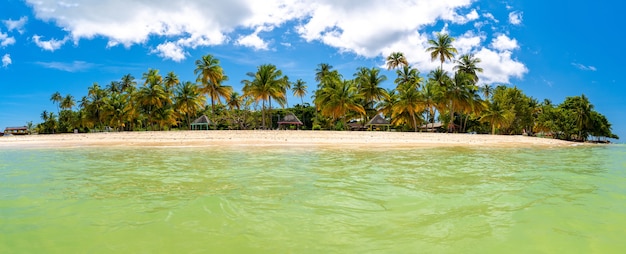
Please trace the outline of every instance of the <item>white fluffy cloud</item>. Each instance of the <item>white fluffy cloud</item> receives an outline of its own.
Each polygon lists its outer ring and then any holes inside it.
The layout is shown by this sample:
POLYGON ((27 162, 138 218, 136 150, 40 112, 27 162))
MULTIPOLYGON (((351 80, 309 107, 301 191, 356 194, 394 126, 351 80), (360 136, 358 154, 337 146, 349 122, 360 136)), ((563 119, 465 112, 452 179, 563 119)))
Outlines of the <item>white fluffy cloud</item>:
POLYGON ((475 56, 481 59, 481 65, 484 70, 483 73, 479 74, 480 82, 489 84, 494 83, 510 83, 510 78, 513 77, 521 79, 528 71, 524 64, 512 58, 512 52, 510 51, 499 52, 491 50, 487 48, 483 48, 476 52, 475 51, 475 56))
POLYGON ((41 48, 48 51, 54 51, 60 48, 67 41, 67 37, 61 40, 52 39, 45 41, 47 40, 42 40, 42 36, 37 35, 33 35, 32 38, 36 45, 41 48))
POLYGON ((523 13, 521 12, 515 11, 510 13, 509 14, 509 22, 514 25, 520 25, 522 22, 523 17, 523 13))
POLYGON ((5 54, 2 58, 2 67, 4 68, 8 67, 8 65, 12 64, 12 60, 9 54, 5 54))
MULTIPOLYGON (((322 43, 343 52, 348 52, 365 57, 383 57, 394 51, 403 51, 413 65, 426 72, 439 66, 439 62, 433 61, 425 50, 432 35, 427 30, 439 22, 454 24, 465 24, 483 22, 497 22, 491 13, 479 14, 480 9, 473 8, 474 0, 390 0, 386 1, 372 0, 240 0, 218 1, 187 0, 183 2, 167 0, 83 0, 79 2, 50 0, 26 0, 33 9, 37 18, 53 22, 69 33, 67 39, 44 41, 38 36, 32 39, 42 48, 53 51, 70 39, 77 43, 82 39, 100 37, 108 39, 109 48, 119 45, 128 46, 162 40, 149 51, 166 59, 180 62, 190 55, 187 50, 204 46, 227 44, 239 45, 257 50, 267 50, 272 48, 274 43, 292 43, 273 40, 270 36, 275 29, 279 27, 291 32, 305 41, 322 43)), ((508 62, 524 65, 511 58, 510 46, 493 44, 489 50, 483 44, 487 35, 470 32, 459 36, 455 44, 462 53, 475 53, 486 50, 496 55, 483 54, 499 61, 493 66, 508 62)), ((487 78, 499 82, 508 81, 510 77, 518 77, 521 70, 497 69, 494 75, 486 73, 492 69, 483 67, 487 78)), ((522 13, 513 12, 511 22, 521 23, 522 13)), ((451 70, 453 64, 447 63, 444 67, 451 70)))
POLYGON ((516 39, 512 39, 507 36, 503 34, 502 34, 500 35, 499 35, 492 41, 491 46, 493 48, 500 51, 513 50, 519 48, 519 46, 516 39))
POLYGON ((14 37, 12 37, 5 33, 0 32, 0 47, 5 47, 14 44, 16 41, 14 37))
POLYGON ((185 59, 187 54, 186 53, 183 48, 175 43, 171 42, 166 42, 157 46, 156 49, 152 50, 152 53, 155 53, 162 57, 166 59, 170 59, 176 62, 179 62, 185 59))
POLYGON ((10 20, 3 20, 3 22, 9 31, 17 30, 20 34, 24 32, 24 27, 28 19, 26 16, 24 16, 17 20, 8 19, 10 20))

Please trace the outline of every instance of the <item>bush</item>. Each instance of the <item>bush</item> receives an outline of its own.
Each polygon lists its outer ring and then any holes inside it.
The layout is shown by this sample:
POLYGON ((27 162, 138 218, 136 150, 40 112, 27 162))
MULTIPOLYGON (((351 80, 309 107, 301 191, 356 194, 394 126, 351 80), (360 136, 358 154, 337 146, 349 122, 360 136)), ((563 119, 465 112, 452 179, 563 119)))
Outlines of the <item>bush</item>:
POLYGON ((321 126, 318 124, 316 124, 312 126, 312 130, 321 130, 321 126))

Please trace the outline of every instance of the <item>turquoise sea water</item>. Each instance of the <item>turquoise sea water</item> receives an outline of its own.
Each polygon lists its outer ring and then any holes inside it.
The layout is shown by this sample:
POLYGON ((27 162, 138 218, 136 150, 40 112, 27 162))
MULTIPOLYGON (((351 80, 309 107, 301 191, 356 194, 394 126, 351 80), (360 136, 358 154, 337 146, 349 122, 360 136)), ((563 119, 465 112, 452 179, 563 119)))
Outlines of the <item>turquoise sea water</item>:
POLYGON ((621 145, 541 149, 519 148, 478 149, 474 148, 388 149, 247 147, 175 148, 114 148, 0 149, 0 253, 625 253, 626 244, 626 147, 621 145))

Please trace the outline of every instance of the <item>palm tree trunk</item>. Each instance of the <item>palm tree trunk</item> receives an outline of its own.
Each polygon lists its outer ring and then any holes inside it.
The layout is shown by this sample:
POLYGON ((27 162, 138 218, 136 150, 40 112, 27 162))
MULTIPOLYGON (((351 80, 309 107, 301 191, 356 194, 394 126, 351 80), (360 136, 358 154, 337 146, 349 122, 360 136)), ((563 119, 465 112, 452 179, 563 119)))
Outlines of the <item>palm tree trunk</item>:
POLYGON ((271 98, 270 96, 269 103, 269 126, 270 124, 269 128, 272 129, 273 129, 273 124, 272 113, 271 98))
POLYGON ((417 132, 418 129, 416 119, 415 114, 413 111, 411 114, 413 122, 414 128, 414 132, 417 132))
POLYGON ((211 97, 212 110, 211 115, 212 120, 214 124, 214 130, 217 130, 217 121, 215 119, 215 106, 213 97, 211 97))
POLYGON ((263 100, 262 103, 262 129, 266 130, 266 125, 265 114, 266 116, 265 107, 265 100, 263 100))

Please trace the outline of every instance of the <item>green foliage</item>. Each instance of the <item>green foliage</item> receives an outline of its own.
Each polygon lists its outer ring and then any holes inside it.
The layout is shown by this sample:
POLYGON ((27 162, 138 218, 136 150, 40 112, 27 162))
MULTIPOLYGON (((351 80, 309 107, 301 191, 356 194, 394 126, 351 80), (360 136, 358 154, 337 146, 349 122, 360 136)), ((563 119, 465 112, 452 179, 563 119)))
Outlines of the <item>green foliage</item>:
POLYGON ((431 71, 425 80, 417 69, 412 67, 401 52, 394 52, 387 59, 387 68, 396 70, 395 89, 383 89, 382 84, 388 78, 377 68, 359 67, 351 79, 346 79, 329 64, 321 63, 315 70, 316 90, 312 92, 313 106, 302 99, 307 93, 307 85, 302 79, 292 82, 274 64, 261 64, 255 72, 248 73, 249 80, 244 80, 241 94, 224 84, 228 79, 218 60, 211 55, 205 55, 195 62, 196 82, 180 81, 175 72, 168 72, 163 78, 157 69, 147 69, 138 83, 129 73, 117 81, 112 81, 104 88, 95 83, 87 89, 87 95, 78 100, 70 95, 63 96, 57 91, 49 99, 58 108, 56 113, 44 111, 41 116, 42 123, 30 126, 40 133, 53 133, 78 131, 181 130, 189 129, 191 122, 205 113, 213 123, 212 129, 274 129, 278 121, 288 112, 293 112, 303 123, 302 129, 347 130, 346 123, 352 120, 366 121, 378 113, 390 118, 397 130, 419 131, 419 126, 428 123, 442 122, 447 131, 510 134, 535 134, 570 140, 586 141, 589 137, 602 138, 618 138, 611 130, 611 125, 606 117, 594 110, 593 106, 585 95, 566 98, 562 104, 554 105, 547 100, 539 104, 536 99, 527 96, 517 87, 498 86, 494 89, 489 85, 477 86, 481 60, 472 55, 463 55, 454 60, 457 50, 452 46, 453 38, 446 34, 438 34, 436 39, 428 41, 431 47, 427 50, 434 61, 455 60, 454 73, 448 73, 441 68, 431 71), (300 103, 287 109, 287 91, 300 98, 300 103))

